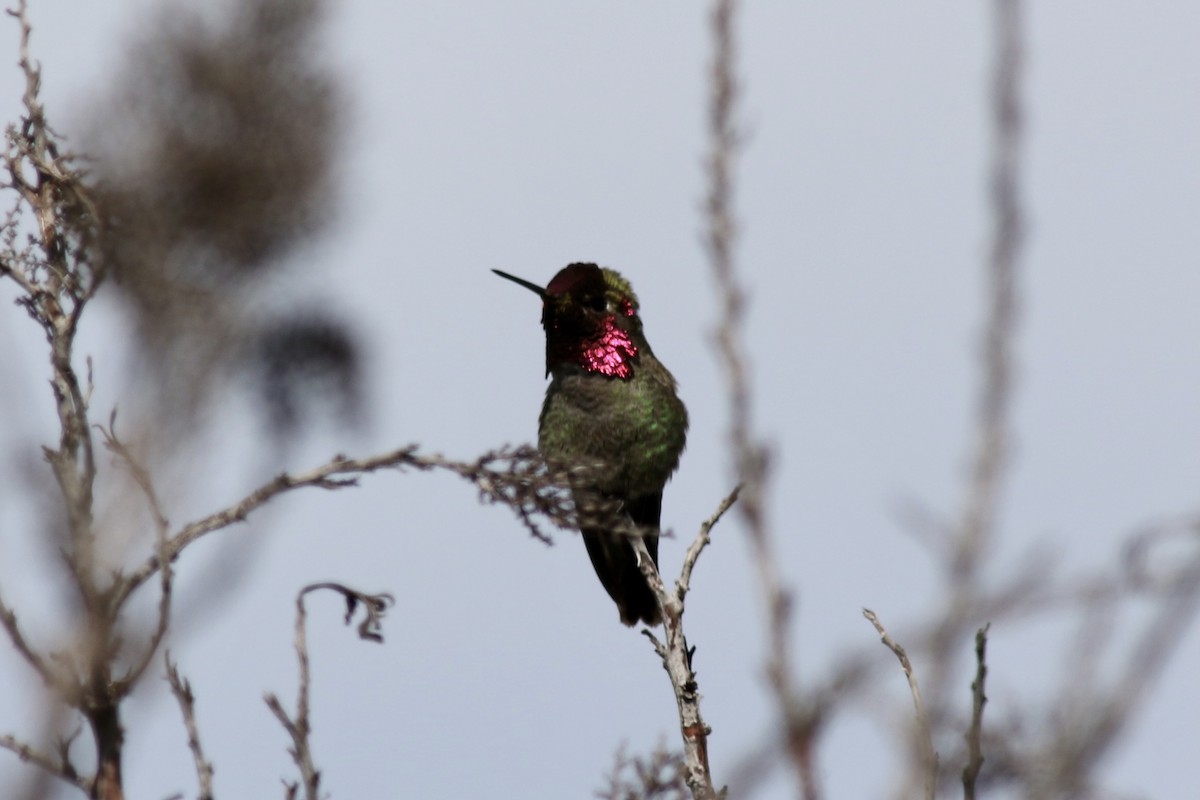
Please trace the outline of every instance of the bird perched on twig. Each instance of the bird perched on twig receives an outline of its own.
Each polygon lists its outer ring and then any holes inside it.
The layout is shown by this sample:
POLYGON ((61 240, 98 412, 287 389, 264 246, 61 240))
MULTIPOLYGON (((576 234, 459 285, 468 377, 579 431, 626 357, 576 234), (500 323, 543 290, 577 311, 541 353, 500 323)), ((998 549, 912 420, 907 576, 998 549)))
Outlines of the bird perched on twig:
POLYGON ((601 583, 617 605, 622 623, 632 626, 640 621, 652 626, 662 622, 658 602, 639 568, 635 552, 629 540, 630 530, 639 531, 656 566, 663 487, 676 469, 685 444, 688 420, 685 406, 677 396, 675 378, 654 355, 643 332, 638 301, 629 282, 616 271, 589 263, 572 263, 557 273, 545 288, 497 269, 493 272, 538 294, 543 300, 542 321, 546 336, 546 370, 551 379, 539 419, 539 449, 549 465, 576 470, 572 493, 586 548, 601 583), (608 518, 590 511, 608 507, 608 518))

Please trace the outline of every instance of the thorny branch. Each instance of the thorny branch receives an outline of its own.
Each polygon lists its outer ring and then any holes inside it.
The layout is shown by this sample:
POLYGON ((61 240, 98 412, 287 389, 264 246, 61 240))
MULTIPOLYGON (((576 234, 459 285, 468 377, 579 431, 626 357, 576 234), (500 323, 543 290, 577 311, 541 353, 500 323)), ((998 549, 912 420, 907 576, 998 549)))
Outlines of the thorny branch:
POLYGON ((347 603, 346 624, 350 623, 357 608, 361 605, 367 615, 357 628, 361 639, 378 642, 383 642, 380 626, 382 617, 388 607, 395 603, 390 594, 366 594, 337 583, 323 582, 306 586, 296 596, 295 646, 299 668, 299 683, 295 717, 289 716, 276 696, 270 692, 264 698, 267 705, 291 737, 292 745, 289 751, 301 774, 301 783, 285 783, 288 800, 294 798, 302 784, 306 800, 319 800, 320 773, 314 764, 309 737, 311 732, 310 711, 310 669, 306 635, 306 613, 304 598, 308 593, 323 589, 335 591, 343 595, 347 603))

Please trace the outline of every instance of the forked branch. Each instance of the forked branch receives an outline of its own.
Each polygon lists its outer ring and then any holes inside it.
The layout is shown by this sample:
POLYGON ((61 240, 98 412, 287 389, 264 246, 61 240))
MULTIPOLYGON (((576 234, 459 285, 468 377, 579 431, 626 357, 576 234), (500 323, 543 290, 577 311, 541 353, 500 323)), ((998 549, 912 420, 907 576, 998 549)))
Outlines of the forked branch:
POLYGON ((710 800, 719 796, 714 786, 708 756, 707 739, 711 730, 704 721, 700 709, 700 694, 692 664, 695 648, 689 646, 683 628, 684 603, 693 570, 698 559, 710 540, 710 532, 723 515, 736 501, 740 486, 723 499, 712 516, 701 525, 695 539, 686 552, 680 575, 673 592, 668 590, 655 566, 643 539, 631 536, 630 540, 639 558, 639 565, 659 603, 664 625, 665 639, 661 642, 649 629, 642 631, 652 643, 669 677, 677 704, 683 743, 684 779, 696 800, 710 800))
POLYGON ((305 586, 296 597, 295 646, 299 668, 299 683, 295 716, 289 715, 275 694, 269 692, 264 698, 266 704, 287 732, 293 743, 289 751, 301 775, 299 783, 285 783, 288 800, 297 796, 298 791, 302 788, 306 800, 319 800, 320 773, 314 762, 310 741, 311 728, 310 713, 310 668, 306 632, 306 613, 304 598, 308 593, 324 589, 335 591, 343 595, 347 605, 345 620, 348 625, 360 606, 365 612, 365 617, 358 627, 359 637, 369 641, 382 642, 381 621, 385 612, 395 601, 390 594, 366 594, 337 583, 323 582, 305 586))

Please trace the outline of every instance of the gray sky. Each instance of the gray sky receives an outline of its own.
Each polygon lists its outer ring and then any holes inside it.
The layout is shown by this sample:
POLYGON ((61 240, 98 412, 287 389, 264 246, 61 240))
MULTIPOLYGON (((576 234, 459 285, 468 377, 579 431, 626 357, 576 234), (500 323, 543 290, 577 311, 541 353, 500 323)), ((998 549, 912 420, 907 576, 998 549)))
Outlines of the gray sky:
MULTIPOLYGON (((680 471, 665 492, 663 570, 671 577, 696 528, 731 486, 723 389, 710 343, 716 307, 700 241, 707 26, 698 4, 683 2, 468 3, 349 0, 333 4, 328 43, 351 94, 339 218, 329 238, 309 255, 317 272, 294 292, 342 310, 369 342, 372 417, 365 432, 316 440, 288 459, 292 467, 414 443, 458 458, 534 438, 544 384, 538 301, 489 273, 494 266, 542 284, 568 261, 591 260, 622 270, 636 286, 653 349, 678 377, 693 425, 680 471)), ((878 646, 859 609, 873 607, 898 636, 942 600, 932 554, 897 521, 897 509, 916 503, 951 519, 959 510, 969 445, 988 220, 986 206, 988 19, 983 3, 746 3, 739 28, 746 146, 738 180, 739 266, 749 288, 756 422, 775 454, 770 511, 783 571, 797 591, 794 638, 800 682, 814 679, 851 648, 878 646)), ((198 695, 198 717, 222 797, 279 797, 279 776, 292 776, 284 734, 260 700, 266 690, 294 703, 293 595, 302 584, 329 578, 398 596, 381 647, 356 640, 333 596, 310 600, 316 758, 334 798, 590 797, 623 740, 636 753, 679 737, 670 687, 647 640, 622 626, 574 537, 538 545, 503 508, 478 506, 473 488, 441 474, 368 477, 359 491, 291 495, 265 514, 198 547, 179 572, 180 602, 191 606, 171 647, 198 695)), ((1120 539, 1142 524, 1196 512, 1200 494, 1200 263, 1199 5, 1185 0, 1061 2, 1029 3, 1026 207, 1014 472, 1006 490, 994 580, 1012 574, 1032 548, 1057 557, 1064 575, 1117 564, 1120 539)), ((718 782, 772 732, 773 716, 762 673, 764 620, 738 522, 727 520, 697 568, 687 612, 718 782)), ((1130 797, 1183 798, 1199 782, 1200 638, 1192 627, 1167 674, 1103 772, 1130 797)), ((46 3, 31 9, 49 113, 66 128, 120 62, 139 10, 151 3, 46 3)), ((898 750, 888 738, 910 709, 898 669, 830 729, 819 766, 829 797, 886 797, 898 750)), ((194 781, 181 723, 164 684, 150 679, 127 714, 129 797, 192 794, 194 781)), ((1073 667, 1063 659, 1073 629, 1057 619, 992 628, 990 711, 1037 704, 1073 667)), ((281 465, 241 465, 253 425, 243 408, 222 424, 201 494, 170 514, 178 523, 230 502, 281 465)), ((0 580, 21 587, 8 554, 23 553, 10 515, 1 536, 0 580)), ((13 119, 20 77, 14 67, 0 72, 0 107, 13 119)), ((97 361, 98 398, 116 399, 119 364, 97 361)), ((2 370, 40 374, 42 353, 0 355, 2 370)), ((30 416, 48 435, 49 396, 35 381, 30 416)), ((22 703, 0 703, 0 733, 22 729, 22 703)), ((0 319, 4 337, 30 325, 11 306, 0 319)), ((10 685, 21 672, 6 649, 0 656, 0 683, 10 685)), ((761 796, 791 797, 791 776, 782 772, 761 796)), ((0 753, 0 786, 24 768, 0 753)))

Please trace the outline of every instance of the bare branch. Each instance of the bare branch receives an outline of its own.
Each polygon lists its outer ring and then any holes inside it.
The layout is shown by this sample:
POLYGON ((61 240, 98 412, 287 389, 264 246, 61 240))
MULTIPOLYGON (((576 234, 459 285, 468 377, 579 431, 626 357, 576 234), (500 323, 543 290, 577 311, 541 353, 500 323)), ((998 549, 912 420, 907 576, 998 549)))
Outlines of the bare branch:
POLYGON ((35 765, 49 774, 89 794, 92 792, 93 782, 77 773, 69 758, 69 740, 65 740, 60 749, 58 760, 38 751, 10 735, 0 735, 0 748, 8 750, 16 754, 21 761, 35 765))
POLYGON ((710 540, 709 533, 726 511, 736 502, 741 487, 737 487, 723 500, 711 517, 702 523, 696 538, 687 551, 673 594, 667 590, 642 538, 632 535, 629 540, 638 556, 638 564, 660 606, 665 630, 665 641, 658 640, 649 629, 643 631, 652 644, 668 675, 675 695, 684 745, 683 760, 685 780, 694 797, 705 800, 719 796, 714 787, 707 751, 707 738, 711 730, 702 718, 699 705, 700 694, 692 664, 694 648, 689 647, 683 628, 684 604, 691 575, 697 560, 710 540))
POLYGON ((321 582, 307 585, 302 591, 300 596, 323 589, 337 592, 343 595, 347 608, 344 621, 347 625, 351 623, 360 604, 363 608, 365 615, 357 630, 361 639, 382 643, 382 619, 389 607, 395 605, 395 597, 389 593, 367 594, 358 591, 336 582, 321 582))
POLYGON ((1019 97, 1022 45, 1020 37, 1020 0, 995 0, 997 62, 993 80, 993 136, 991 192, 994 225, 987 272, 989 305, 981 353, 984 367, 978 408, 976 448, 958 548, 953 565, 956 579, 965 580, 973 577, 977 562, 985 553, 992 532, 1002 473, 1007 458, 1013 372, 1012 344, 1015 331, 1017 307, 1017 267, 1022 237, 1018 187, 1022 121, 1019 97))
POLYGON ((976 796, 976 785, 979 773, 985 760, 982 751, 982 724, 983 712, 986 701, 985 682, 987 673, 986 658, 987 635, 991 624, 982 627, 976 632, 975 649, 977 666, 975 679, 972 684, 972 708, 971 723, 965 736, 967 746, 968 760, 962 771, 962 780, 964 791, 964 800, 974 800, 976 796))
POLYGON ((877 616, 872 610, 864 608, 862 612, 865 618, 870 621, 880 635, 882 643, 897 657, 908 682, 915 709, 916 735, 915 739, 918 745, 919 761, 924 779, 925 799, 932 800, 936 792, 939 755, 934 748, 931 728, 925 709, 916 675, 906 651, 898 642, 893 639, 877 616))
POLYGON ((205 756, 200 739, 195 713, 195 700, 190 683, 179 675, 176 664, 171 660, 169 652, 164 652, 164 663, 168 682, 181 710, 188 736, 188 744, 194 760, 199 792, 198 800, 213 800, 212 780, 214 771, 212 764, 205 756))
MULTIPOLYGON (((125 443, 120 440, 115 429, 117 410, 114 408, 110 415, 107 427, 99 424, 92 426, 101 433, 105 447, 118 458, 120 463, 129 471, 144 498, 159 536, 165 538, 169 531, 169 523, 161 504, 150 473, 140 462, 125 443)), ((90 358, 89 360, 89 385, 90 383, 90 358)))
POLYGON ((686 554, 674 592, 668 592, 642 538, 633 534, 629 540, 638 556, 638 564, 660 606, 665 629, 665 641, 661 641, 649 630, 643 630, 661 660, 670 680, 676 700, 684 746, 683 764, 686 783, 695 798, 715 798, 719 796, 714 787, 707 751, 707 738, 711 730, 704 721, 699 708, 700 694, 692 664, 694 649, 688 645, 683 628, 685 601, 692 572, 699 557, 710 540, 710 532, 726 511, 736 502, 740 486, 723 499, 711 517, 702 523, 696 537, 686 554))
MULTIPOLYGON (((105 447, 129 470, 145 499, 154 523, 157 558, 164 567, 160 571, 160 598, 156 628, 141 655, 125 676, 115 682, 114 694, 119 697, 126 695, 145 672, 166 635, 169 627, 173 586, 173 573, 167 553, 169 522, 162 507, 150 473, 119 438, 115 429, 117 412, 115 408, 110 415, 108 427, 96 425, 104 440, 105 447)), ((115 616, 120 606, 111 606, 108 611, 115 616)))
MULTIPOLYGON (((288 750, 301 774, 301 782, 306 800, 318 800, 319 794, 320 773, 314 764, 309 737, 311 732, 310 711, 310 670, 306 634, 306 613, 304 598, 308 593, 323 589, 333 590, 343 595, 347 603, 346 623, 349 624, 357 608, 361 603, 367 616, 357 628, 361 639, 379 642, 383 641, 379 626, 383 614, 394 601, 390 594, 365 594, 338 583, 322 582, 306 586, 296 596, 295 646, 299 668, 299 683, 295 717, 289 716, 274 693, 265 694, 264 701, 292 739, 292 747, 288 750)), ((298 784, 285 782, 286 796, 290 799, 296 796, 299 788, 298 784)))
MULTIPOLYGON (((253 512, 275 497, 292 490, 312 487, 333 490, 356 486, 361 476, 384 469, 445 470, 456 474, 477 486, 482 501, 507 505, 526 525, 533 536, 546 543, 551 541, 536 525, 535 517, 542 516, 557 527, 568 528, 574 526, 574 510, 570 503, 566 477, 557 471, 549 470, 535 448, 527 446, 490 451, 472 462, 453 461, 437 454, 422 455, 415 444, 385 454, 354 459, 339 455, 321 467, 300 474, 282 473, 229 507, 186 525, 166 541, 165 561, 175 561, 184 549, 205 535, 243 521, 253 512)), ((114 608, 122 605, 134 591, 158 570, 165 558, 155 554, 128 575, 113 596, 114 608)))
POLYGON ((643 539, 631 536, 630 541, 638 557, 638 563, 661 607, 666 640, 662 643, 648 630, 643 633, 650 639, 668 674, 675 695, 684 747, 683 754, 687 784, 696 800, 714 800, 718 796, 713 783, 707 748, 707 739, 712 730, 704 721, 699 708, 700 694, 692 666, 693 648, 689 648, 682 626, 683 604, 681 595, 669 593, 662 581, 643 539))
POLYGON ((63 500, 69 531, 67 557, 84 605, 92 608, 96 593, 88 572, 92 565, 92 495, 95 477, 94 455, 87 414, 88 399, 71 360, 80 314, 96 288, 97 276, 90 263, 86 244, 94 227, 94 208, 79 173, 73 168, 70 156, 60 155, 58 135, 50 128, 40 98, 41 72, 30 54, 31 29, 23 0, 7 13, 16 20, 20 31, 19 65, 25 79, 24 110, 20 123, 8 126, 3 163, 7 178, 4 187, 13 190, 18 200, 6 218, 5 251, 0 275, 12 278, 24 292, 18 300, 43 330, 50 348, 51 385, 59 422, 59 447, 44 449, 63 500), (37 233, 20 252, 15 247, 15 234, 23 208, 35 217, 37 233))
POLYGON ((61 694, 70 685, 66 678, 58 673, 26 640, 21 630, 15 613, 0 599, 0 622, 14 647, 39 676, 47 686, 52 687, 61 694))
POLYGON ((1019 184, 1022 149, 1021 79, 1023 42, 1020 0, 993 0, 995 42, 991 105, 992 134, 990 199, 992 215, 992 229, 988 260, 985 266, 987 306, 980 355, 982 365, 975 428, 975 441, 960 524, 948 555, 950 595, 944 620, 934 645, 930 683, 932 690, 930 710, 936 720, 943 715, 958 643, 973 623, 962 612, 975 605, 970 601, 980 581, 980 572, 995 538, 996 516, 1010 446, 1014 364, 1014 349, 1018 304, 1018 270, 1023 236, 1019 184))
POLYGON ((1183 639, 1179 634, 1200 612, 1200 550, 1178 572, 1178 580, 1167 592, 1160 607, 1145 625, 1132 648, 1121 673, 1109 690, 1092 701, 1089 717, 1078 721, 1070 735, 1060 737, 1047 747, 1049 764, 1042 763, 1043 771, 1053 776, 1058 787, 1077 787, 1113 744, 1142 703, 1183 639))
POLYGON ((661 743, 649 757, 628 757, 623 746, 616 754, 612 771, 607 777, 607 786, 595 794, 603 800, 685 800, 690 794, 684 778, 685 766, 682 755, 667 750, 661 743))
POLYGON ((710 76, 708 186, 706 205, 706 245, 721 304, 721 314, 716 333, 719 359, 727 377, 731 417, 730 439, 741 492, 740 509, 754 558, 767 613, 769 649, 766 670, 787 730, 788 748, 805 799, 814 800, 820 795, 812 758, 812 732, 818 722, 802 710, 790 663, 791 649, 789 631, 791 599, 778 572, 771 536, 765 516, 764 490, 768 469, 768 449, 753 438, 751 423, 751 396, 743 334, 745 295, 737 279, 733 255, 736 230, 733 208, 733 162, 739 142, 733 114, 739 92, 734 67, 734 20, 737 7, 736 0, 715 0, 710 20, 714 53, 710 76))
MULTIPOLYGON (((309 740, 310 729, 309 714, 309 686, 310 678, 306 639, 304 631, 305 613, 301 594, 297 599, 296 648, 300 674, 296 716, 294 720, 289 716, 274 693, 267 693, 264 698, 267 705, 290 736, 292 743, 289 752, 300 771, 306 800, 318 800, 320 774, 313 761, 309 740)), ((296 784, 284 784, 289 786, 288 797, 295 797, 296 784)))
POLYGON ((683 562, 680 577, 676 583, 676 598, 682 604, 690 588, 690 582, 693 569, 700 555, 710 542, 710 532, 721 518, 736 502, 741 489, 739 484, 730 494, 725 497, 711 516, 701 525, 696 537, 686 552, 683 562))

